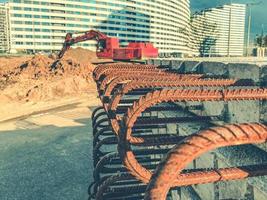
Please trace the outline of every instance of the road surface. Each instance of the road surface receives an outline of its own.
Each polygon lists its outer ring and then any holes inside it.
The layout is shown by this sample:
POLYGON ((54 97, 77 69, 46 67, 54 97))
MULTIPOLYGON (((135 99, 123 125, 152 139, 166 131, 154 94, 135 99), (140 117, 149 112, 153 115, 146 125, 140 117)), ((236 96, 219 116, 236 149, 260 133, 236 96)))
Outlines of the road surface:
POLYGON ((92 180, 92 131, 90 118, 93 107, 88 107, 84 105, 76 105, 57 110, 50 110, 44 113, 40 113, 4 123, 0 123, 0 200, 84 200, 88 198, 87 190, 88 186, 92 180))

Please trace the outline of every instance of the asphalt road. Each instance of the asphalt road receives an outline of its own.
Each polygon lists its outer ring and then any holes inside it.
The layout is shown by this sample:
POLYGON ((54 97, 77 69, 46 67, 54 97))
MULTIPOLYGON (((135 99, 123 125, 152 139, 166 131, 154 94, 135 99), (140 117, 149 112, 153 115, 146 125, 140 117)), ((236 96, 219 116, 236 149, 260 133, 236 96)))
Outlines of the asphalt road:
POLYGON ((14 121, 15 130, 3 131, 0 132, 0 200, 84 200, 88 198, 87 189, 92 180, 92 162, 91 158, 92 148, 92 142, 91 123, 90 118, 91 108, 83 107, 85 108, 68 108, 68 110, 50 113, 46 113, 35 116, 30 116, 25 119, 14 121))

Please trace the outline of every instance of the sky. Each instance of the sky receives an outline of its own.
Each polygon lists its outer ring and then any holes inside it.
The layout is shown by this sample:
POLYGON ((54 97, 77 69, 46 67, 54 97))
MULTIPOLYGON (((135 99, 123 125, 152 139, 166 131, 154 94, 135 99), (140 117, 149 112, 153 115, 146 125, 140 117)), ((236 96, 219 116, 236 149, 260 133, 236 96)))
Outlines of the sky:
MULTIPOLYGON (((264 28, 265 34, 267 34, 267 11, 266 13, 267 7, 267 0, 232 0, 233 3, 241 3, 245 4, 255 2, 253 3, 263 2, 259 5, 256 5, 252 7, 251 6, 252 12, 252 18, 251 31, 254 36, 257 34, 260 34, 262 30, 262 25, 264 28)), ((202 10, 206 8, 210 8, 215 7, 219 5, 229 4, 232 1, 230 0, 191 0, 191 8, 192 12, 199 10, 202 10)))
MULTIPOLYGON (((262 28, 262 24, 266 33, 267 35, 267 11, 266 13, 267 7, 267 0, 191 0, 191 8, 192 12, 194 12, 198 10, 202 10, 206 8, 210 8, 215 7, 219 5, 227 4, 231 2, 231 1, 234 3, 245 3, 243 4, 254 2, 263 2, 261 3, 263 4, 252 7, 252 30, 251 30, 253 35, 256 35, 257 33, 261 33, 262 28)), ((0 0, 0 2, 4 2, 7 0, 0 0)))

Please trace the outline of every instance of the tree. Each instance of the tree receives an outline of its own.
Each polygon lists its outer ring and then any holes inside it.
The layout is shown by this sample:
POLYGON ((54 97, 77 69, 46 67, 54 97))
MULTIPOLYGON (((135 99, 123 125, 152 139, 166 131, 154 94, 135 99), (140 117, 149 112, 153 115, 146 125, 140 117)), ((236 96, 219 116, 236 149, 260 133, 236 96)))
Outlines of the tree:
POLYGON ((218 38, 218 35, 217 24, 214 22, 209 21, 206 16, 205 13, 198 13, 194 15, 193 15, 190 22, 191 26, 191 30, 190 45, 191 49, 196 53, 198 53, 201 57, 208 56, 211 52, 212 47, 214 47, 218 38))
POLYGON ((256 35, 255 41, 255 45, 259 47, 267 47, 267 35, 265 35, 265 36, 261 34, 262 35, 256 35))

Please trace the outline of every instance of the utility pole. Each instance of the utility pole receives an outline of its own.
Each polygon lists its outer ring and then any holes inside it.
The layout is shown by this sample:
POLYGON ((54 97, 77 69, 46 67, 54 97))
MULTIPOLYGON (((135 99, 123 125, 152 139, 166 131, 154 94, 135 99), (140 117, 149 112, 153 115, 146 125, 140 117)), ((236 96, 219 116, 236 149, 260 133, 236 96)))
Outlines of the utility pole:
POLYGON ((249 11, 248 26, 247 41, 247 45, 246 49, 247 57, 249 57, 249 49, 250 39, 251 25, 251 6, 249 6, 249 11))
POLYGON ((255 2, 247 3, 246 5, 249 9, 248 25, 247 41, 246 52, 247 56, 246 54, 247 58, 249 55, 249 49, 250 39, 251 27, 252 15, 252 11, 251 7, 257 5, 259 5, 263 3, 262 1, 258 1, 260 2, 255 2))
POLYGON ((262 40, 261 43, 261 47, 264 47, 264 24, 262 24, 262 28, 261 39, 262 40))
POLYGON ((232 0, 231 0, 230 4, 229 19, 229 24, 228 39, 228 45, 227 52, 227 56, 230 57, 230 49, 231 35, 231 28, 232 14, 232 0))

